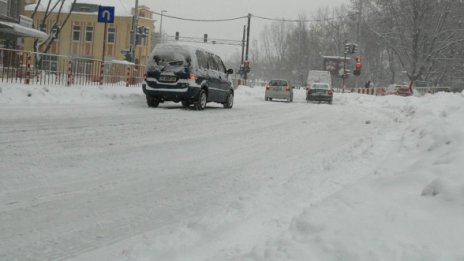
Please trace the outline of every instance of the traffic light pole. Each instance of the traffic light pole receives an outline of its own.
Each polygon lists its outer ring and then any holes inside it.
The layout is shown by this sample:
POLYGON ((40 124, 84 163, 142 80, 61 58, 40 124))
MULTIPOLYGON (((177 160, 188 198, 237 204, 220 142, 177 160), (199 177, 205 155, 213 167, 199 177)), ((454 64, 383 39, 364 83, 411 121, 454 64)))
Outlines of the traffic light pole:
POLYGON ((241 64, 242 66, 244 63, 244 58, 245 44, 246 30, 246 26, 244 25, 243 31, 242 46, 241 64))
POLYGON ((131 59, 134 64, 135 64, 136 60, 135 58, 136 48, 137 40, 136 42, 137 36, 138 18, 138 9, 139 1, 137 0, 135 0, 135 6, 133 19, 132 30, 132 38, 131 55, 131 59))
MULTIPOLYGON (((345 80, 347 75, 346 72, 346 61, 347 53, 346 48, 345 48, 344 55, 343 69, 342 80, 342 93, 346 92, 345 91, 345 80)), ((347 44, 345 40, 345 45, 346 47, 346 45, 347 44)))
MULTIPOLYGON (((245 60, 248 61, 249 46, 250 40, 250 29, 251 19, 251 15, 249 12, 248 17, 248 21, 247 32, 246 47, 245 60)), ((247 73, 245 70, 244 76, 245 82, 247 79, 247 73)))

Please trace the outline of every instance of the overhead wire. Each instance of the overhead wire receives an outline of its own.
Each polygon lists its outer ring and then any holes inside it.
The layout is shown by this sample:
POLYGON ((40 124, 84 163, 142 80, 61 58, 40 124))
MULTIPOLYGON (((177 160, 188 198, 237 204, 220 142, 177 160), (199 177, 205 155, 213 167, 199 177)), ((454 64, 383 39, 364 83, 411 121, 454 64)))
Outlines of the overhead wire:
MULTIPOLYGON (((169 15, 164 14, 157 12, 153 12, 154 14, 161 15, 164 17, 180 20, 186 21, 199 22, 224 22, 237 20, 244 19, 248 18, 248 15, 237 17, 230 18, 216 19, 201 19, 187 18, 169 15)), ((294 23, 295 22, 302 22, 306 23, 311 22, 320 22, 324 21, 335 20, 347 17, 350 15, 346 15, 334 17, 319 19, 304 20, 292 19, 286 19, 272 18, 255 15, 251 14, 251 17, 254 17, 259 19, 273 21, 290 22, 294 23)))
POLYGON ((185 21, 200 22, 222 22, 238 20, 243 19, 248 17, 246 16, 236 17, 232 18, 216 19, 200 19, 186 18, 169 15, 163 14, 157 12, 153 12, 158 15, 162 15, 164 17, 181 20, 185 21))
POLYGON ((346 15, 334 17, 319 19, 313 19, 309 20, 305 19, 304 20, 294 19, 286 19, 272 18, 254 15, 251 16, 259 19, 272 21, 289 22, 293 22, 291 23, 298 22, 302 22, 306 23, 315 22, 320 22, 324 21, 335 20, 347 17, 350 15, 346 15))

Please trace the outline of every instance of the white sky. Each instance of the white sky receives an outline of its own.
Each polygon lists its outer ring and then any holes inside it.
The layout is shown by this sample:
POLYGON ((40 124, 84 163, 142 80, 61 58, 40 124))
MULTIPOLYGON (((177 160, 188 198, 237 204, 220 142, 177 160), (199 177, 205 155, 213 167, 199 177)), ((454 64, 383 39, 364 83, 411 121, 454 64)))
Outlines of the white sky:
MULTIPOLYGON (((338 6, 342 4, 348 4, 350 0, 288 0, 284 1, 268 0, 234 0, 230 1, 220 0, 205 0, 193 2, 189 0, 140 0, 139 3, 148 6, 154 11, 160 13, 163 9, 168 11, 164 14, 179 17, 197 19, 216 19, 231 18, 245 16, 249 13, 259 16, 274 18, 296 19, 299 14, 306 14, 309 19, 320 7, 333 6, 338 6)), ((208 38, 241 40, 243 35, 243 26, 247 23, 246 19, 227 22, 196 22, 182 21, 165 17, 163 19, 163 32, 173 36, 177 30, 181 36, 198 37, 203 37, 203 34, 208 34, 208 38)), ((264 25, 270 23, 270 21, 252 18, 251 25, 251 39, 258 39, 260 33, 264 25)), ((239 47, 227 46, 223 46, 216 51, 228 56, 241 48, 239 47)), ((159 24, 160 16, 156 15, 156 31, 159 32, 159 24)), ((207 48, 215 48, 211 46, 207 48)))

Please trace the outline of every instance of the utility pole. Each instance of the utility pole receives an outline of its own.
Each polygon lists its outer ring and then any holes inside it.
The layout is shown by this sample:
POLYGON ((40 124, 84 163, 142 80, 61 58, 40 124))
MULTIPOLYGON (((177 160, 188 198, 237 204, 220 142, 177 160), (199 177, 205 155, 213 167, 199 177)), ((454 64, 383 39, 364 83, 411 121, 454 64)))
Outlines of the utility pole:
MULTIPOLYGON (((357 27, 356 38, 356 42, 360 47, 360 30, 362 14, 363 0, 359 0, 358 3, 358 10, 357 27)), ((355 87, 358 88, 358 77, 356 77, 355 82, 355 87)), ((360 50, 359 49, 359 54, 361 54, 360 50)))
POLYGON ((131 54, 132 62, 135 63, 136 61, 135 57, 137 45, 137 36, 138 18, 138 9, 139 1, 137 0, 135 0, 135 7, 132 24, 132 39, 131 54))
MULTIPOLYGON (((251 13, 249 13, 248 16, 247 34, 246 49, 245 60, 248 61, 249 46, 250 40, 250 34, 251 18, 251 13)), ((247 79, 247 72, 245 72, 244 76, 245 82, 247 79)))
POLYGON ((346 45, 347 47, 347 42, 345 39, 344 48, 344 57, 343 66, 342 83, 342 93, 346 92, 345 91, 345 80, 347 76, 346 71, 346 64, 347 50, 346 45))
POLYGON ((242 46, 241 64, 242 66, 244 63, 244 57, 245 45, 246 37, 245 39, 246 35, 246 26, 244 25, 243 31, 242 46))
POLYGON ((162 10, 161 12, 160 27, 160 43, 163 43, 163 36, 162 29, 163 15, 166 11, 167 13, 167 10, 162 10))

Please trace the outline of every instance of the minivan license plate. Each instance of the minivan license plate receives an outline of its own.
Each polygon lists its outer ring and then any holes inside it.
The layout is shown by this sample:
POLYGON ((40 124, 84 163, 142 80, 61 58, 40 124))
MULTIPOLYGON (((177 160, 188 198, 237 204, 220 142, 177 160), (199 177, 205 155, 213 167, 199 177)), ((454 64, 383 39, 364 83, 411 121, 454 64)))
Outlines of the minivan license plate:
POLYGON ((169 82, 174 82, 176 81, 176 77, 175 76, 165 75, 161 75, 160 77, 160 81, 169 82))

